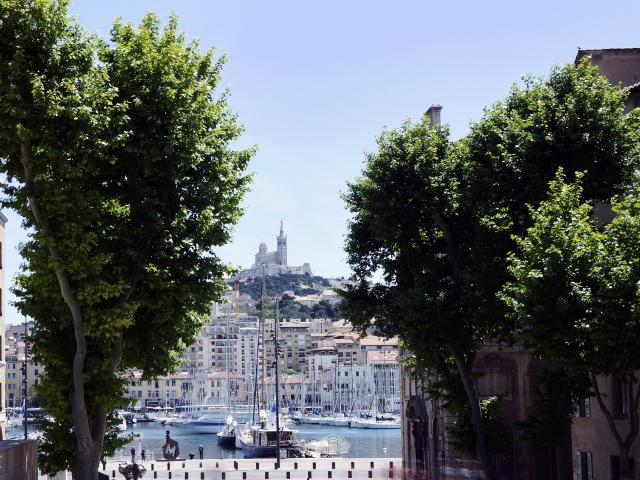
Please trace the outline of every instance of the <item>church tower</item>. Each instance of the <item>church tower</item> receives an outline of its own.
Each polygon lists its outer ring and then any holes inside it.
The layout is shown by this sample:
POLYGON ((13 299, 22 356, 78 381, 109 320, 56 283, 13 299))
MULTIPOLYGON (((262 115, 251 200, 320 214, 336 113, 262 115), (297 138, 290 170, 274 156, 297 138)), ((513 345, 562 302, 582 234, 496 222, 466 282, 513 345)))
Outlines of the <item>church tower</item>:
POLYGON ((284 233, 283 228, 283 223, 281 219, 281 223, 279 235, 276 237, 277 241, 277 255, 276 253, 277 263, 280 265, 287 266, 287 238, 284 233))

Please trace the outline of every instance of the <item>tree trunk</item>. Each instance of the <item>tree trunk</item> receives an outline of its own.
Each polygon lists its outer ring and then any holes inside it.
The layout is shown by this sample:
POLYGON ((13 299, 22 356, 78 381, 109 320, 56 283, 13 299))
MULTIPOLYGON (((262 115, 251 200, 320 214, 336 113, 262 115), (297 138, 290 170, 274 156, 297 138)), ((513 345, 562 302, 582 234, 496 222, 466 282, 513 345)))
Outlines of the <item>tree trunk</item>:
POLYGON ((610 430, 617 442, 620 454, 620 476, 621 480, 632 480, 634 477, 633 472, 630 468, 629 459, 630 450, 636 439, 639 432, 638 406, 640 399, 640 386, 636 389, 635 385, 638 383, 633 372, 627 374, 629 384, 627 391, 629 410, 627 420, 629 424, 629 431, 624 440, 619 431, 614 418, 604 401, 595 375, 591 376, 592 385, 597 402, 607 421, 610 430))
POLYGON ((471 366, 467 365, 464 355, 451 346, 448 346, 456 364, 467 396, 471 411, 471 422, 474 428, 476 457, 481 463, 487 480, 497 480, 497 471, 488 450, 487 437, 478 396, 472 376, 471 366))
POLYGON ((75 477, 79 480, 96 480, 99 455, 91 431, 85 400, 83 375, 86 352, 86 340, 83 327, 84 321, 81 305, 75 296, 68 273, 61 265, 63 260, 53 241, 49 227, 42 215, 34 192, 36 191, 31 161, 32 150, 30 144, 24 142, 20 147, 20 161, 23 167, 25 184, 31 193, 28 198, 29 204, 40 232, 51 241, 48 247, 50 254, 56 265, 55 273, 59 283, 61 294, 72 315, 76 348, 73 361, 72 376, 72 387, 70 393, 70 402, 77 447, 73 469, 75 477))
POLYGON ((630 468, 629 459, 630 446, 626 446, 620 449, 620 480, 633 480, 634 478, 633 473, 630 468))

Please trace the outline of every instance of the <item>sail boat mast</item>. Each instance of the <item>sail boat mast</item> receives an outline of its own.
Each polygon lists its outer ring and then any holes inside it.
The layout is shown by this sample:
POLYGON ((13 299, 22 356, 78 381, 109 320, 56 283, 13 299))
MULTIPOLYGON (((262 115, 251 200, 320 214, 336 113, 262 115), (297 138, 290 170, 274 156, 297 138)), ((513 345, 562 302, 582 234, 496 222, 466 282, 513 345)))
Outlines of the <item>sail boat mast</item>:
POLYGON ((281 458, 280 453, 280 436, 279 413, 279 371, 278 367, 279 361, 279 346, 278 342, 279 318, 279 301, 278 297, 275 297, 275 317, 274 340, 275 366, 275 391, 276 397, 275 401, 276 427, 276 468, 280 468, 280 462, 281 458))

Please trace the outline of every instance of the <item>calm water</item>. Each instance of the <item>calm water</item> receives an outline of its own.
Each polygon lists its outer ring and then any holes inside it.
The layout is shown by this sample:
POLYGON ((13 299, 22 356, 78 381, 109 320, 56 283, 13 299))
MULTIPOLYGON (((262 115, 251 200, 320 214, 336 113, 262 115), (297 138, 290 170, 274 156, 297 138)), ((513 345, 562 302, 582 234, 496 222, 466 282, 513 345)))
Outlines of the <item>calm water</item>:
MULTIPOLYGON (((333 435, 343 438, 351 444, 349 452, 342 456, 347 458, 366 457, 401 457, 401 443, 400 430, 385 430, 353 429, 342 427, 334 427, 315 425, 298 425, 296 429, 298 438, 307 441, 319 440, 333 435)), ((188 453, 194 453, 197 459, 199 445, 203 445, 205 458, 244 458, 241 450, 226 450, 218 447, 216 434, 198 434, 190 433, 188 428, 170 427, 171 437, 179 443, 181 457, 188 458, 188 453)), ((125 448, 125 453, 130 456, 130 450, 132 445, 136 450, 138 456, 141 444, 146 451, 148 460, 149 452, 153 451, 156 458, 162 458, 162 446, 165 441, 165 427, 155 422, 131 424, 126 433, 135 433, 141 435, 125 448)), ((119 456, 124 454, 120 451, 119 456)))
MULTIPOLYGON (((303 439, 307 442, 321 439, 331 436, 338 436, 350 442, 350 451, 342 456, 346 458, 369 457, 401 457, 401 441, 400 430, 385 430, 353 429, 342 427, 335 427, 316 425, 300 425, 295 427, 298 439, 303 439)), ((216 434, 201 434, 191 433, 188 428, 170 427, 171 437, 179 443, 181 457, 188 458, 188 453, 194 453, 197 459, 199 444, 204 447, 204 458, 244 458, 241 450, 226 450, 218 447, 216 434)), ((138 460, 141 446, 147 451, 147 461, 150 456, 149 452, 153 452, 156 458, 162 458, 162 446, 165 441, 165 427, 155 422, 138 423, 128 428, 127 433, 134 433, 138 436, 122 451, 117 452, 116 457, 120 459, 124 456, 130 459, 130 449, 134 446, 138 460)), ((21 434, 22 430, 12 430, 8 432, 8 436, 21 434)))

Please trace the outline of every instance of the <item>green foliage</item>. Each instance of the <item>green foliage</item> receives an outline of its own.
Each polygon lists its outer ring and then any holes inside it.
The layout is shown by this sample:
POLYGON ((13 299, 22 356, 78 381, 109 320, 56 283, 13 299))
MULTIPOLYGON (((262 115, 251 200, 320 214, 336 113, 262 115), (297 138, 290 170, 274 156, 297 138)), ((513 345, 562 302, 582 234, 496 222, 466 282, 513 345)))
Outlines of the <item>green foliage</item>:
MULTIPOLYGON (((283 274, 265 276, 265 282, 266 292, 268 296, 280 295, 287 291, 292 291, 297 296, 320 294, 324 288, 330 286, 329 280, 320 276, 316 276, 289 274, 283 274)), ((261 299, 262 277, 254 277, 240 283, 240 290, 241 294, 248 294, 255 300, 261 299)))
POLYGON ((540 442, 552 442, 569 431, 572 417, 579 401, 584 401, 591 393, 589 377, 573 376, 558 368, 544 368, 537 374, 531 376, 530 386, 531 384, 533 402, 527 413, 527 419, 516 424, 518 438, 540 442))
MULTIPOLYGON (((494 396, 481 400, 480 404, 487 434, 488 451, 495 456, 505 455, 511 452, 513 448, 513 435, 510 429, 499 417, 499 411, 501 398, 494 396)), ((465 454, 474 455, 476 450, 475 445, 474 430, 470 422, 468 407, 466 411, 460 412, 455 423, 447 426, 447 430, 450 435, 450 442, 456 451, 465 454)), ((465 392, 460 392, 463 396, 465 392)))
POLYGON ((230 273, 214 253, 214 248, 229 241, 230 229, 241 215, 240 202, 251 178, 244 173, 253 150, 236 151, 230 147, 242 131, 227 103, 227 94, 216 95, 224 59, 185 40, 173 16, 163 28, 155 15, 146 15, 139 27, 116 21, 109 42, 97 40, 67 17, 67 1, 43 0, 0 0, 0 33, 5 40, 0 51, 0 144, 1 170, 6 176, 4 204, 18 211, 31 238, 20 249, 25 262, 15 288, 20 312, 36 320, 32 338, 35 356, 46 368, 38 393, 54 422, 45 422, 41 469, 48 473, 95 463, 101 456, 110 454, 119 443, 107 414, 123 401, 123 372, 129 368, 141 368, 149 378, 172 370, 184 345, 189 343, 200 328, 212 301, 218 299, 225 287, 224 277, 230 273), (86 342, 86 352, 79 379, 73 373, 78 338, 86 342), (83 387, 86 413, 71 406, 74 392, 83 387), (91 429, 91 448, 81 437, 84 424, 91 429))
MULTIPOLYGON (((640 121, 639 112, 624 115, 625 91, 613 86, 586 60, 579 64, 554 68, 547 79, 527 79, 523 88, 514 86, 506 99, 485 110, 481 120, 472 125, 469 136, 456 142, 450 141, 447 126, 431 128, 425 115, 416 125, 406 122, 397 130, 386 130, 377 138, 377 152, 367 154, 362 176, 350 183, 343 197, 351 216, 345 247, 355 283, 341 292, 345 300, 340 309, 362 332, 374 325, 382 335, 397 335, 427 369, 442 375, 442 365, 456 357, 456 375, 467 378, 477 351, 488 339, 513 340, 513 319, 507 315, 507 306, 498 296, 509 277, 506 258, 517 247, 512 235, 524 233, 533 223, 528 205, 537 206, 544 198, 548 183, 562 166, 569 176, 584 170, 584 198, 603 199, 622 191, 638 166, 640 121)), ((467 402, 475 402, 468 391, 467 402)))
POLYGON ((582 176, 578 176, 575 182, 567 183, 561 170, 550 184, 549 198, 532 211, 534 223, 524 236, 517 238, 518 250, 509 257, 509 271, 513 280, 506 284, 502 298, 508 306, 519 336, 525 344, 534 348, 537 355, 550 360, 572 375, 599 375, 622 374, 640 368, 636 353, 640 345, 640 318, 638 314, 640 275, 640 196, 636 191, 620 199, 612 199, 612 208, 616 217, 609 223, 603 225, 594 214, 592 206, 583 202, 582 176))

